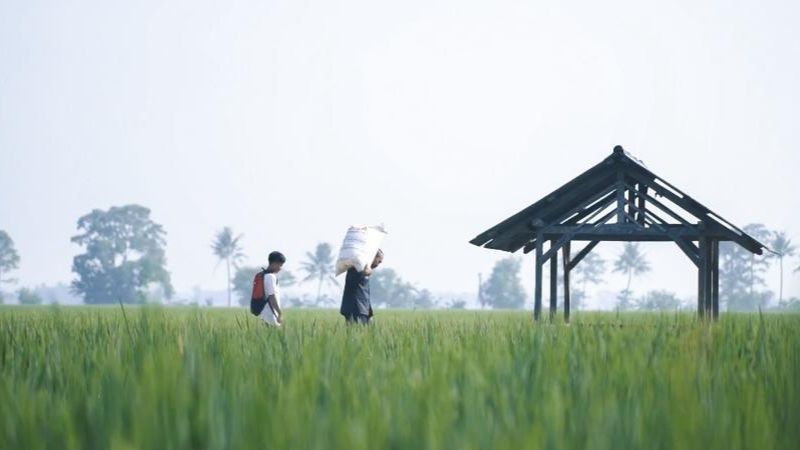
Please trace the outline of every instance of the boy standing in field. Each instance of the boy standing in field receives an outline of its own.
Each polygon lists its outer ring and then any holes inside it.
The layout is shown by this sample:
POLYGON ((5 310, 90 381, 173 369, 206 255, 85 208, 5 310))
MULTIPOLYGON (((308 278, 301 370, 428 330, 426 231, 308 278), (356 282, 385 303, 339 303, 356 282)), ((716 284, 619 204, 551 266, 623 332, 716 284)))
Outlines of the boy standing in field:
POLYGON ((355 268, 351 268, 347 271, 341 307, 340 308, 340 314, 344 316, 347 323, 369 324, 373 315, 370 299, 370 292, 369 279, 374 270, 383 262, 384 253, 379 249, 371 264, 365 267, 363 271, 359 271, 355 268))
POLYGON ((274 251, 269 254, 268 259, 269 264, 263 275, 264 296, 266 297, 266 304, 259 316, 267 325, 279 327, 283 324, 283 316, 280 301, 280 293, 278 284, 277 275, 286 261, 285 255, 277 251, 274 251))

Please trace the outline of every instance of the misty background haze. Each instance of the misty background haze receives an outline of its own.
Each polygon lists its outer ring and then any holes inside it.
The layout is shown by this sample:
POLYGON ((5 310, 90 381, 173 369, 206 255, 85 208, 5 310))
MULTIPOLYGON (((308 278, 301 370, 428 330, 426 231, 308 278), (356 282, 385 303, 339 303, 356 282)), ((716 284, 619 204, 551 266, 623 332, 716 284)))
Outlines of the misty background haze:
MULTIPOLYGON (((241 233, 246 265, 262 265, 271 249, 286 253, 290 271, 297 273, 305 253, 324 241, 338 248, 349 224, 385 222, 390 234, 385 244, 386 264, 406 280, 437 293, 476 293, 478 272, 488 275, 496 261, 508 255, 467 244, 469 239, 560 186, 608 155, 618 143, 658 174, 738 226, 757 221, 799 239, 800 104, 800 5, 795 2, 670 2, 583 2, 571 4, 443 1, 405 2, 135 2, 7 1, 0 6, 0 227, 10 234, 21 257, 15 287, 71 282, 77 219, 93 209, 135 203, 151 208, 151 218, 165 228, 167 265, 176 291, 225 290, 226 274, 209 248, 214 234, 227 225, 241 233)), ((632 290, 668 289, 685 298, 696 295, 696 269, 673 243, 643 243, 653 270, 634 279, 632 290)), ((601 292, 619 292, 627 278, 609 271, 588 305, 597 307, 601 292)), ((786 260, 785 298, 800 295, 797 257, 786 260)), ((530 294, 533 287, 533 255, 523 256, 522 285, 530 294)), ((623 245, 603 242, 595 251, 611 262, 623 245)), ((777 264, 766 275, 768 286, 777 291, 777 264)))

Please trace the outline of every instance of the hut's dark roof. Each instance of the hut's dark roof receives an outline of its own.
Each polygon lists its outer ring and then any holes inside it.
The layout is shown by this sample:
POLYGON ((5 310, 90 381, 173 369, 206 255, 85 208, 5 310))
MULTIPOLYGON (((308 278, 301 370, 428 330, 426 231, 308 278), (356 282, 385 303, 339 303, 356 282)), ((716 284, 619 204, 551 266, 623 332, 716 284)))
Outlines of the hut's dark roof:
MULTIPOLYGON (((515 252, 536 238, 537 230, 553 226, 576 225, 569 220, 575 217, 574 211, 590 201, 595 205, 603 203, 610 205, 615 201, 621 180, 647 185, 655 194, 668 200, 670 204, 679 206, 683 216, 688 216, 685 220, 669 229, 696 227, 702 222, 703 232, 722 240, 733 241, 755 254, 761 254, 766 246, 649 170, 642 162, 617 146, 610 156, 562 186, 526 208, 480 234, 470 241, 474 245, 511 252, 515 252)), ((648 240, 631 232, 629 240, 648 240)), ((673 211, 665 211, 675 217, 673 211)), ((666 207, 661 210, 675 209, 666 207)))

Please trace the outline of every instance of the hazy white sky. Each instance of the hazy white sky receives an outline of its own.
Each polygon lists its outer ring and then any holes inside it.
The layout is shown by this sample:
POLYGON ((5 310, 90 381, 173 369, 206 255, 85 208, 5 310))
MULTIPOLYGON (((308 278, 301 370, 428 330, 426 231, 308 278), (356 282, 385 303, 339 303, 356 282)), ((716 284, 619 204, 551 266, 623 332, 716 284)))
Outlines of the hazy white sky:
MULTIPOLYGON (((501 254, 467 244, 473 236, 554 189, 606 156, 619 143, 667 179, 739 226, 755 220, 788 232, 800 242, 799 180, 800 102, 800 5, 796 2, 631 2, 303 1, 4 1, 0 1, 0 228, 9 231, 21 253, 20 286, 70 280, 76 219, 90 210, 134 202, 147 206, 168 232, 167 260, 177 289, 224 288, 224 270, 217 270, 209 246, 214 231, 228 224, 244 235, 245 250, 252 263, 263 261, 270 249, 286 252, 291 270, 318 241, 339 245, 348 224, 385 222, 391 233, 386 245, 387 263, 407 279, 437 291, 471 291, 501 254)), ((667 288, 689 296, 695 292, 696 276, 690 263, 673 244, 646 244, 655 271, 634 282, 633 289, 667 288)), ((787 272, 788 294, 800 295, 800 276, 787 272)), ((603 244, 597 249, 608 258, 619 250, 616 244, 603 244)), ((526 256, 525 288, 532 289, 532 264, 526 256)), ((605 289, 618 290, 625 281, 611 276, 605 289)), ((769 276, 776 290, 777 272, 769 276)))

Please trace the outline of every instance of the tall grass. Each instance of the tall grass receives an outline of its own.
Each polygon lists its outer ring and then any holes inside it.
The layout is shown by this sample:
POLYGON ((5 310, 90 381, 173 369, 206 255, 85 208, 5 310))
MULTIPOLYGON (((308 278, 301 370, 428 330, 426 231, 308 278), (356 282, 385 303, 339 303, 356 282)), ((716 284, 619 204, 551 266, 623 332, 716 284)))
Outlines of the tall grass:
POLYGON ((445 312, 381 312, 373 327, 347 327, 333 311, 289 311, 285 329, 268 329, 244 311, 127 309, 127 320, 117 308, 56 309, 0 308, 0 448, 202 448, 377 449, 665 448, 746 449, 798 448, 800 441, 800 315, 724 315, 717 324, 701 323, 690 314, 583 314, 570 324, 533 325, 529 313, 445 312))

